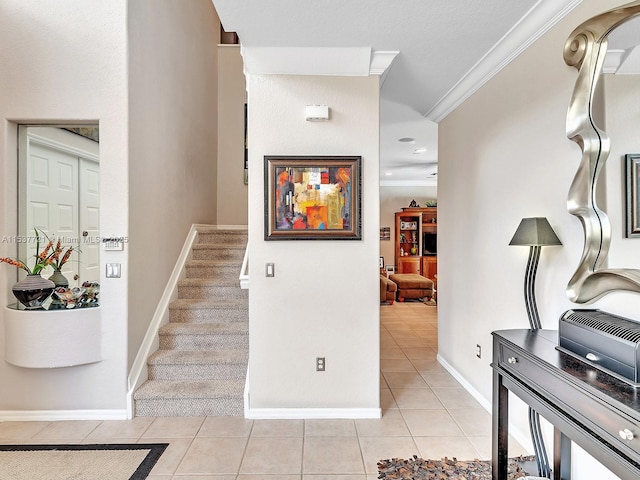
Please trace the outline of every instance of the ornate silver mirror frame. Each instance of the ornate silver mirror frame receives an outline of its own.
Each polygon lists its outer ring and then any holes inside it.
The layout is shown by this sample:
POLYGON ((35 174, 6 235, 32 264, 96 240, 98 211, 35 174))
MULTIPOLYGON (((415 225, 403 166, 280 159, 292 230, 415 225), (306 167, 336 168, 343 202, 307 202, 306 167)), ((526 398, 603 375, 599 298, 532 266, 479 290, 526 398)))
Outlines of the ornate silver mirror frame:
POLYGON ((640 0, 630 3, 587 20, 572 32, 564 47, 564 61, 579 71, 567 115, 567 136, 581 147, 583 153, 581 162, 570 188, 567 203, 569 212, 579 218, 583 226, 585 241, 583 253, 578 267, 567 287, 567 294, 570 300, 576 303, 589 303, 612 291, 621 290, 640 292, 640 269, 606 269, 606 261, 611 240, 611 225, 606 213, 597 206, 596 199, 596 186, 610 152, 610 140, 605 131, 597 127, 592 114, 594 95, 600 79, 608 44, 607 37, 611 31, 632 18, 640 15, 640 0))

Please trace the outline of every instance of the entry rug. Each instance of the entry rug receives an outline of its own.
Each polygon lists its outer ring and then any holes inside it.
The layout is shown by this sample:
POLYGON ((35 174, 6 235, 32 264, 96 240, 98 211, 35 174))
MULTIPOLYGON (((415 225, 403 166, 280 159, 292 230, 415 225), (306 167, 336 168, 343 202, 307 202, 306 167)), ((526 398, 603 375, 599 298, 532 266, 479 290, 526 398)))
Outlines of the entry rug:
POLYGON ((153 444, 72 444, 50 445, 0 445, 0 480, 144 480, 169 444, 163 443, 153 444))
MULTIPOLYGON (((491 461, 483 461, 479 460, 467 461, 446 458, 439 460, 425 460, 414 455, 412 459, 406 460, 397 458, 378 461, 379 479, 388 480, 491 480, 491 461)), ((509 459, 508 480, 518 479, 533 474, 524 471, 523 464, 528 466, 536 457, 518 457, 509 459)), ((535 471, 535 462, 533 466, 535 471)))

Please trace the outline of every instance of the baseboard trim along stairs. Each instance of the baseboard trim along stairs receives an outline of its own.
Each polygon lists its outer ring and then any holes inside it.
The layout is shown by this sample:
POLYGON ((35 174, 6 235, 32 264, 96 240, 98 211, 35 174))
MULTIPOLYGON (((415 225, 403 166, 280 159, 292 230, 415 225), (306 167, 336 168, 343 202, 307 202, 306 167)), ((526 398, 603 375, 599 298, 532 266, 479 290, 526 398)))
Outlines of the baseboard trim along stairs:
POLYGON ((238 277, 243 263, 247 241, 247 229, 227 229, 199 226, 190 254, 176 283, 177 296, 168 305, 169 321, 158 328, 157 343, 159 348, 148 357, 146 363, 147 379, 133 394, 134 416, 244 416, 244 395, 249 349, 248 324, 248 290, 241 289, 238 277))

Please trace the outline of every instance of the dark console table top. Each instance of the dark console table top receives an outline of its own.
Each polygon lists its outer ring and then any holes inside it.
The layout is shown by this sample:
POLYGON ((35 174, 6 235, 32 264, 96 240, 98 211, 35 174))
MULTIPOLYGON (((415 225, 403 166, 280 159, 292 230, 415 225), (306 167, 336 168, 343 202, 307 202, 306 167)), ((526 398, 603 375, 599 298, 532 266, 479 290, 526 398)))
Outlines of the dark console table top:
POLYGON ((570 440, 577 444, 623 479, 640 479, 640 388, 609 374, 558 350, 558 331, 518 329, 495 331, 493 347, 494 392, 493 405, 493 441, 494 480, 506 479, 506 460, 508 409, 507 391, 511 391, 555 426, 554 478, 565 480, 570 478, 570 440))

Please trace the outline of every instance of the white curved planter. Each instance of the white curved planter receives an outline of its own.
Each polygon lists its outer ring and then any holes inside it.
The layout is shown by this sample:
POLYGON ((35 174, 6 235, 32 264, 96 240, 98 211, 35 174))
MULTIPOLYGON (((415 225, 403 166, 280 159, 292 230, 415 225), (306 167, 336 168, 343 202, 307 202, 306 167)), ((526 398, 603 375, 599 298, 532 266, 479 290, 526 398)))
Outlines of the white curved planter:
POLYGON ((28 368, 53 368, 74 366, 98 362, 102 360, 101 338, 101 316, 100 307, 86 308, 74 310, 37 311, 19 310, 5 307, 4 315, 5 351, 5 360, 12 365, 28 368))

